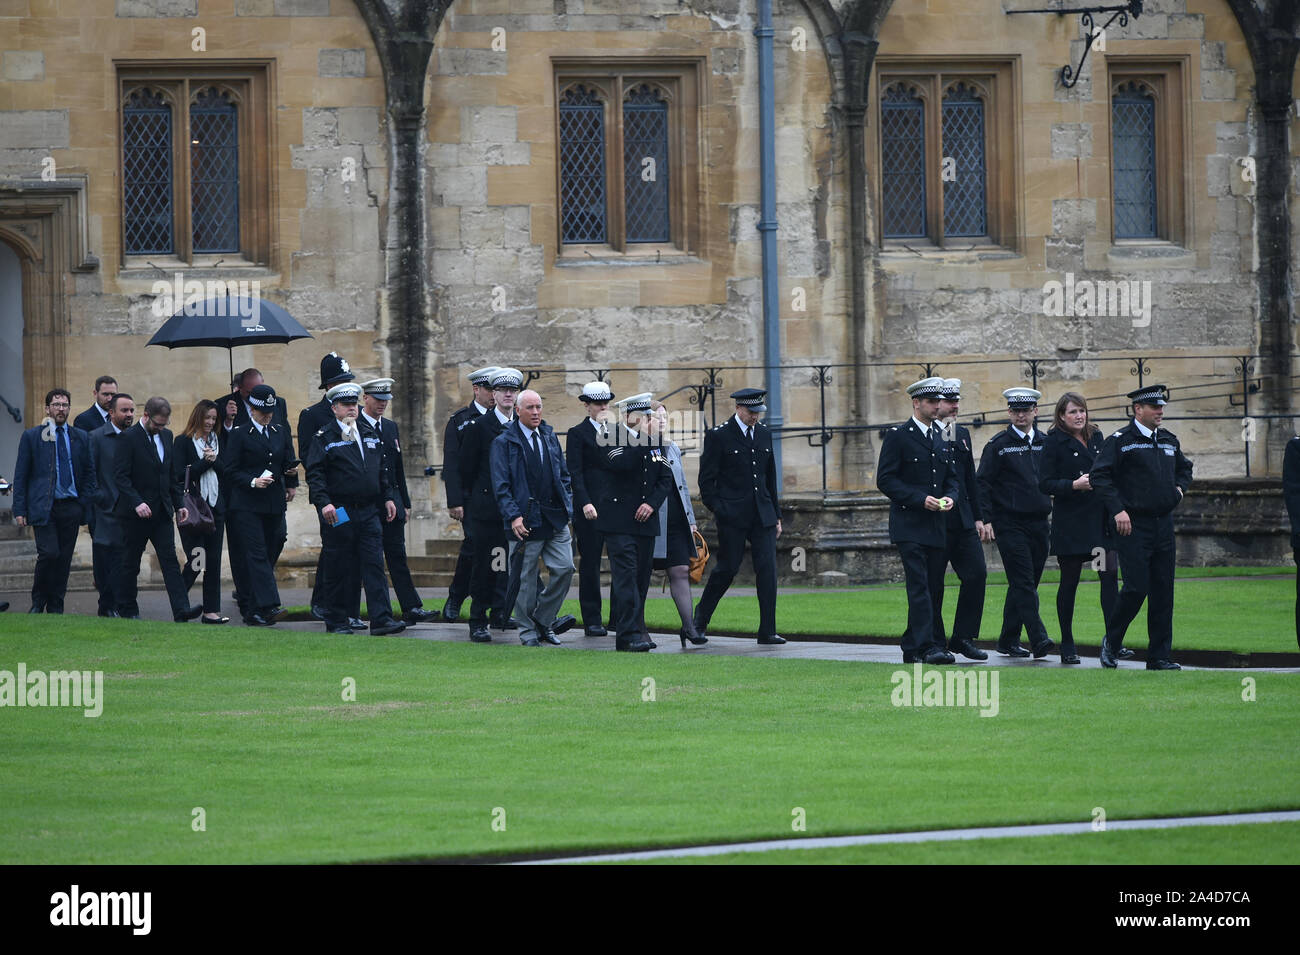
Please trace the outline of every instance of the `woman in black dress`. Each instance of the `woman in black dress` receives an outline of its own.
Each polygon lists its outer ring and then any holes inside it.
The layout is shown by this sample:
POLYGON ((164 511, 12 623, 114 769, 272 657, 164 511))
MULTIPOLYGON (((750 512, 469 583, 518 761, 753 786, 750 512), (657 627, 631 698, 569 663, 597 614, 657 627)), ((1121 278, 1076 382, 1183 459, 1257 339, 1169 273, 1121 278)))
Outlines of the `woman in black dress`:
POLYGON ((1088 474, 1104 440, 1097 426, 1089 423, 1086 401, 1081 394, 1066 392, 1056 402, 1053 427, 1046 435, 1040 471, 1040 491, 1053 497, 1050 553, 1057 556, 1061 574, 1056 603, 1061 637, 1060 652, 1062 664, 1077 664, 1081 662, 1076 652, 1072 630, 1072 623, 1076 592, 1082 568, 1104 554, 1104 564, 1100 570, 1103 618, 1109 620, 1118 596, 1117 559, 1104 506, 1092 489, 1088 474))
POLYGON ((695 516, 691 505, 689 487, 685 478, 680 448, 668 438, 668 414, 664 405, 656 400, 652 405, 652 413, 648 423, 651 433, 660 444, 665 459, 673 472, 674 490, 659 510, 660 534, 655 541, 653 568, 667 570, 671 595, 678 610, 682 625, 679 635, 683 649, 689 640, 694 645, 707 644, 707 637, 700 635, 694 625, 689 563, 696 553, 693 535, 697 529, 695 516))
POLYGON ((217 429, 218 407, 214 402, 205 399, 198 402, 183 431, 174 438, 173 464, 175 480, 182 483, 185 479, 185 469, 189 467, 190 490, 205 500, 211 509, 214 517, 214 528, 208 535, 191 529, 180 529, 180 539, 187 558, 183 570, 183 578, 187 592, 201 572, 203 576, 203 615, 200 621, 205 624, 224 624, 230 619, 220 614, 220 579, 225 510, 225 500, 216 463, 220 449, 217 429), (196 561, 195 550, 202 548, 202 562, 196 561))

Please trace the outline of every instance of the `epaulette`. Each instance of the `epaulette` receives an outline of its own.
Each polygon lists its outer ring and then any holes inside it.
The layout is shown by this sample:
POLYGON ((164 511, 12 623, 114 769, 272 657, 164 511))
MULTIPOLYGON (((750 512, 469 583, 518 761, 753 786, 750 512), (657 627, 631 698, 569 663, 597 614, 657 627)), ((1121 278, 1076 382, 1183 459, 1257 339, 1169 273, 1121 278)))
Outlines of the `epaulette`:
POLYGON ((315 432, 315 436, 320 436, 324 434, 325 428, 322 428, 315 432))

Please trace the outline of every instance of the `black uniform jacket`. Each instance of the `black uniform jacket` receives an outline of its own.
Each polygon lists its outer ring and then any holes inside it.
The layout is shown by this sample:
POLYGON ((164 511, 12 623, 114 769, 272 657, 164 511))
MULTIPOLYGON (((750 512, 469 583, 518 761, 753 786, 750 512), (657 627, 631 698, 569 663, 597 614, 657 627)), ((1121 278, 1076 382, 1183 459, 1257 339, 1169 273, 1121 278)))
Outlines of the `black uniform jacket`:
POLYGON ((490 449, 493 441, 505 428, 494 409, 485 414, 472 420, 462 429, 458 465, 467 516, 478 520, 500 525, 501 518, 491 478, 490 449))
POLYGON ((174 480, 172 464, 174 438, 169 429, 161 429, 158 433, 164 449, 164 458, 160 461, 153 439, 138 422, 125 430, 115 439, 119 442, 114 459, 114 479, 119 494, 116 507, 117 515, 135 518, 134 509, 141 503, 147 503, 155 517, 161 513, 170 517, 182 504, 182 485, 174 480))
POLYGON ((939 436, 933 443, 911 418, 906 423, 892 428, 886 434, 878 457, 876 477, 877 486, 891 501, 889 527, 893 543, 911 542, 940 548, 946 543, 946 512, 926 510, 925 497, 960 499, 960 489, 951 446, 939 436))
POLYGON ((446 487, 447 503, 449 508, 465 506, 465 497, 459 469, 463 430, 470 422, 480 417, 478 407, 472 403, 458 410, 450 418, 445 429, 443 445, 443 465, 441 475, 446 487))
POLYGON ((992 522, 995 527, 999 519, 1018 518, 1045 518, 1051 511, 1052 499, 1039 489, 1039 473, 1044 444, 1044 434, 1035 428, 1028 440, 1019 437, 1012 427, 1008 427, 995 435, 984 448, 977 475, 987 522, 992 522))
POLYGON ((610 428, 610 447, 598 448, 587 474, 587 489, 597 510, 596 529, 602 533, 654 537, 660 533, 658 510, 664 503, 669 493, 674 493, 672 471, 665 458, 662 447, 619 424, 610 428), (644 502, 656 511, 645 522, 635 521, 635 513, 644 502))
POLYGON ((972 439, 969 430, 963 426, 955 425, 956 437, 951 442, 952 459, 959 486, 959 494, 956 500, 956 508, 949 517, 950 524, 957 520, 962 528, 969 530, 974 529, 975 521, 985 521, 974 462, 972 439))
POLYGON ((323 399, 303 409, 299 416, 296 435, 299 456, 304 460, 313 440, 315 433, 324 427, 335 419, 331 403, 323 399))
MULTIPOLYGON (((220 444, 223 448, 235 429, 253 424, 246 404, 242 396, 237 391, 213 400, 218 410, 217 432, 220 444), (234 400, 238 406, 233 428, 228 433, 224 427, 227 401, 234 400)), ((272 409, 272 424, 281 425, 288 433, 288 406, 278 395, 276 404, 272 409)), ((313 432, 309 431, 305 433, 309 439, 313 432)), ((301 454, 301 440, 298 446, 301 454)))
POLYGON ((1057 555, 1090 555, 1097 546, 1112 547, 1105 506, 1097 490, 1085 491, 1073 489, 1073 481, 1090 471, 1104 441, 1099 432, 1091 432, 1086 446, 1062 429, 1054 428, 1046 433, 1039 471, 1039 489, 1053 497, 1050 553, 1057 555))
POLYGON ((718 523, 747 528, 757 522, 764 527, 774 527, 778 521, 776 474, 771 432, 760 422, 754 426, 752 446, 734 416, 725 423, 705 433, 698 478, 702 502, 712 511, 718 523))
POLYGON ((263 435, 252 422, 232 429, 224 449, 219 452, 218 463, 223 472, 229 509, 264 514, 283 513, 286 508, 285 489, 298 486, 297 461, 294 455, 288 425, 271 422, 263 435), (274 481, 265 488, 251 488, 250 483, 269 470, 274 481))
POLYGON ((601 446, 597 430, 589 417, 567 431, 565 449, 566 463, 572 482, 574 518, 579 516, 586 505, 595 503, 588 487, 587 476, 591 470, 600 467, 595 457, 602 456, 612 443, 606 438, 606 446, 601 446))
POLYGON ((379 436, 359 415, 355 422, 365 446, 364 461, 355 441, 344 441, 341 427, 336 419, 315 433, 306 461, 311 503, 319 510, 330 504, 364 503, 380 505, 385 499, 393 499, 388 485, 382 445, 379 436))
POLYGON ((1105 439, 1090 475, 1094 487, 1112 516, 1124 510, 1131 515, 1163 517, 1174 509, 1191 483, 1193 466, 1183 455, 1177 438, 1172 432, 1159 428, 1149 438, 1142 435, 1134 421, 1105 439))
MULTIPOLYGON (((386 478, 398 511, 397 520, 405 521, 404 509, 412 506, 403 466, 398 425, 384 416, 377 420, 379 426, 377 430, 382 446, 386 471, 386 478)), ((359 415, 359 419, 368 424, 366 420, 359 415)))

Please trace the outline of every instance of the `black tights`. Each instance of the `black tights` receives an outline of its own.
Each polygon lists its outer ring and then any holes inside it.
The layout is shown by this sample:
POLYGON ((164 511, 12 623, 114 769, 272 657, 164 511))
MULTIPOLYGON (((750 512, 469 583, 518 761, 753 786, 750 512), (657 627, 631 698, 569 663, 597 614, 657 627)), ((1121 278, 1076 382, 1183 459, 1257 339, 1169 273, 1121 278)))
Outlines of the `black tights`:
MULTIPOLYGON (((1072 627, 1076 593, 1082 568, 1086 564, 1090 564, 1092 556, 1057 556, 1061 574, 1056 600, 1057 612, 1061 638, 1062 653, 1074 653, 1074 642, 1072 627)), ((1101 600, 1104 622, 1108 622, 1113 614, 1118 597, 1117 551, 1107 550, 1105 568, 1099 572, 1101 587, 1101 600)))

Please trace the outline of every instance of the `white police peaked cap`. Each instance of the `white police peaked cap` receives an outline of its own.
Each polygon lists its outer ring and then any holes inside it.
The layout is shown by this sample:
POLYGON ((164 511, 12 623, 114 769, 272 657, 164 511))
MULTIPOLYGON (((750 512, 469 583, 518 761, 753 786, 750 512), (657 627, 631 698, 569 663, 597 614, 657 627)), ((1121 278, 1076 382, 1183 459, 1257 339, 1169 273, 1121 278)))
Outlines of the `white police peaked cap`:
POLYGON ((607 382, 601 381, 593 381, 584 385, 579 399, 585 402, 608 402, 613 400, 615 396, 607 382))
POLYGON ((1162 384, 1146 385, 1126 395, 1132 403, 1145 403, 1160 406, 1167 404, 1168 390, 1166 386, 1162 384))
POLYGON ((517 369, 509 368, 498 368, 492 373, 491 384, 493 389, 502 388, 508 388, 517 390, 523 386, 523 373, 517 369))
POLYGON ((352 382, 346 382, 331 387, 326 393, 326 399, 332 404, 340 400, 346 400, 359 401, 362 393, 361 386, 352 382))
POLYGON ((917 398, 933 397, 935 398, 942 397, 945 392, 945 380, 940 377, 928 377, 915 382, 907 388, 907 392, 910 397, 917 398))
POLYGON ((624 414, 649 412, 651 405, 652 393, 641 393, 621 400, 617 404, 620 409, 624 414))
POLYGON ((471 384, 478 385, 490 385, 492 377, 499 369, 498 366, 487 366, 471 372, 467 377, 471 384))
POLYGON ((1003 395, 1007 402, 1009 408, 1028 408, 1038 404, 1042 396, 1041 392, 1032 388, 1018 386, 1004 390, 1003 395))
POLYGON ((394 379, 390 378, 380 378, 361 383, 361 387, 364 393, 379 400, 392 401, 392 395, 394 379))
POLYGON ((960 399, 961 379, 943 379, 943 397, 952 400, 956 400, 960 399))

